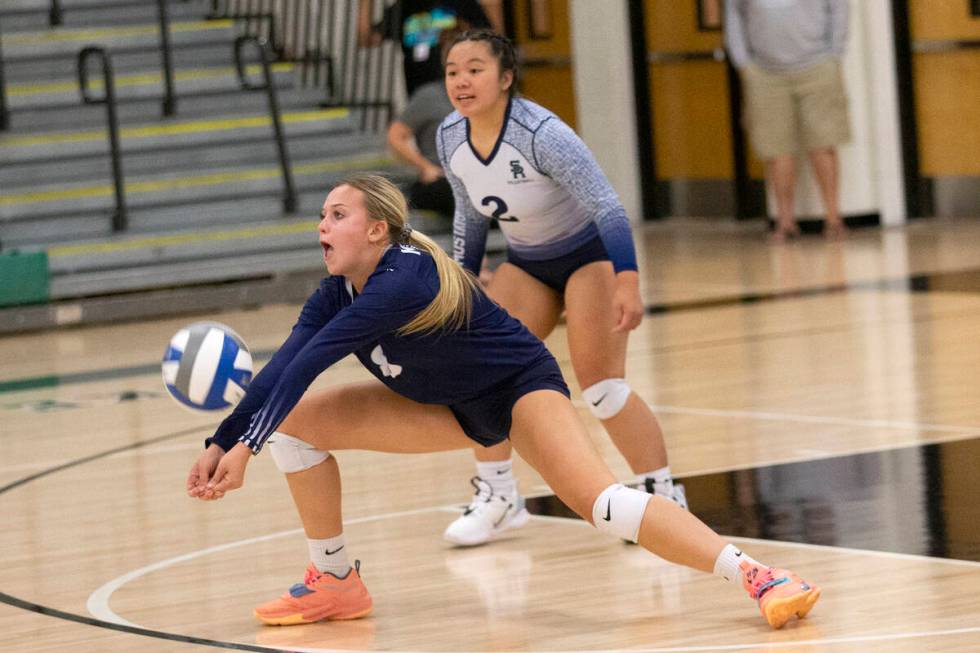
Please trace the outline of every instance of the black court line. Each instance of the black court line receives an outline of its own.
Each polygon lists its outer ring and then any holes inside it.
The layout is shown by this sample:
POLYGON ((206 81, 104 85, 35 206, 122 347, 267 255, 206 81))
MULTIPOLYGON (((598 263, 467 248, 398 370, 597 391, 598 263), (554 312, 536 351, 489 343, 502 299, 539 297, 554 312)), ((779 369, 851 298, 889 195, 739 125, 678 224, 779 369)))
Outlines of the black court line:
MULTIPOLYGON (((272 648, 260 646, 184 635, 134 626, 118 624, 50 607, 22 599, 0 591, 0 601, 13 607, 64 620, 105 629, 153 638, 234 650, 254 651, 264 653, 282 653, 293 649, 272 648)), ((123 452, 137 449, 188 435, 207 429, 209 427, 195 427, 114 448, 61 464, 19 479, 0 488, 0 495, 44 477, 114 455, 123 452)))
MULTIPOLYGON (((738 295, 667 303, 655 303, 645 306, 645 314, 650 315, 702 310, 737 305, 788 300, 854 291, 879 290, 907 291, 964 290, 980 292, 980 270, 974 271, 968 270, 962 272, 915 276, 903 279, 879 280, 759 293, 743 293, 738 295), (969 287, 969 283, 961 284, 953 283, 945 288, 944 279, 958 276, 976 281, 973 288, 969 287)), ((157 373, 160 367, 157 363, 58 375, 49 375, 4 381, 0 381, 0 394, 124 378, 157 373)), ((268 360, 276 350, 264 350, 253 353, 253 360, 268 360)))

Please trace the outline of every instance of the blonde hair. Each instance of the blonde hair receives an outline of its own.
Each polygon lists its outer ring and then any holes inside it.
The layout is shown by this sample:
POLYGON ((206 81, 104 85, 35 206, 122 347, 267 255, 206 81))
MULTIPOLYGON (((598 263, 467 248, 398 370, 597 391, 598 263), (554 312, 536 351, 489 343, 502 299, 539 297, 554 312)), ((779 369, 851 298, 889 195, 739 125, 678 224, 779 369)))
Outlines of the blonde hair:
POLYGON ((440 329, 457 330, 468 325, 472 314, 473 294, 479 291, 479 286, 474 277, 446 254, 442 248, 428 237, 407 225, 408 206, 404 194, 393 183, 383 176, 365 173, 353 175, 338 183, 361 191, 368 217, 388 223, 389 238, 392 245, 409 245, 426 252, 433 258, 440 281, 439 291, 428 306, 397 331, 399 335, 433 332, 440 329))

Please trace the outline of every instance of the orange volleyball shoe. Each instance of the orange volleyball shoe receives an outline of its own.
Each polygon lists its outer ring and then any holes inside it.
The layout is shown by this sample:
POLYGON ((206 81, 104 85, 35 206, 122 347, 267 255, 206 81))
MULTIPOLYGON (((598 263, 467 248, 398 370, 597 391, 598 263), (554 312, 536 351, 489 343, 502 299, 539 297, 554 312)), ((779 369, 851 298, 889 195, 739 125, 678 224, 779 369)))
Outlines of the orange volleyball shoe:
POLYGON ((757 600, 762 614, 773 628, 780 629, 793 615, 802 619, 812 608, 820 596, 820 588, 808 583, 791 571, 742 562, 740 566, 743 576, 743 586, 753 599, 757 600))
POLYGON ((258 606, 254 611, 255 617, 267 625, 289 625, 306 624, 324 620, 342 620, 355 619, 368 615, 372 609, 372 600, 359 574, 360 562, 355 560, 355 565, 342 579, 329 572, 321 572, 311 563, 306 571, 303 582, 293 585, 286 594, 277 599, 258 606))

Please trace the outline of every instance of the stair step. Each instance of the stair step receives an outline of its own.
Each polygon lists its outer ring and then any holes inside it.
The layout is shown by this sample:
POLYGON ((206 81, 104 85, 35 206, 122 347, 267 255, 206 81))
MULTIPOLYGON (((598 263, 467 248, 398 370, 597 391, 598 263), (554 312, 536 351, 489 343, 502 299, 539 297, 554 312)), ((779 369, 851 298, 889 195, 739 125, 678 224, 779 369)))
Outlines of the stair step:
MULTIPOLYGON (((266 167, 279 165, 279 150, 270 126, 264 129, 235 131, 228 133, 216 132, 195 137, 197 141, 174 139, 173 144, 157 138, 158 145, 125 151, 121 160, 124 178, 128 180, 165 174, 179 169, 182 175, 206 174, 225 168, 266 167)), ((0 186, 8 193, 29 192, 37 187, 37 179, 43 179, 47 185, 85 183, 96 185, 106 184, 112 177, 111 158, 105 150, 101 154, 58 157, 0 167, 0 186)), ((311 123, 301 130, 288 130, 285 144, 288 156, 293 164, 323 159, 326 152, 333 158, 358 155, 365 147, 364 136, 355 131, 349 120, 339 119, 335 125, 311 123)), ((371 149, 379 149, 380 145, 372 144, 371 149)))
MULTIPOLYGON (((277 192, 281 186, 281 170, 276 164, 261 167, 231 168, 186 176, 182 170, 152 177, 135 176, 125 179, 127 205, 133 209, 196 202, 206 202, 217 192, 241 191, 251 196, 277 192)), ((101 212, 113 206, 114 191, 112 184, 62 183, 54 185, 39 185, 26 192, 5 193, 0 198, 0 220, 9 221, 51 217, 70 213, 101 212)), ((293 163, 292 173, 297 182, 304 178, 315 180, 324 174, 361 168, 390 167, 395 163, 379 150, 354 157, 293 163)))
MULTIPOLYGON (((8 85, 8 107, 12 113, 75 107, 81 103, 81 91, 77 79, 62 79, 41 83, 21 83, 8 85)), ((175 94, 179 103, 180 96, 203 95, 240 91, 241 87, 235 67, 212 67, 206 68, 175 70, 173 77, 175 94)), ((164 83, 162 71, 124 74, 114 76, 114 85, 117 102, 121 104, 137 100, 162 99, 164 94, 164 83)), ((276 88, 288 88, 292 86, 294 66, 288 63, 279 63, 269 67, 276 88)), ((89 96, 95 98, 103 98, 105 85, 100 73, 89 80, 89 96)), ((256 64, 246 66, 247 79, 252 80, 258 79, 262 73, 261 65, 256 64)))
MULTIPOLYGON (((29 59, 6 63, 5 68, 6 81, 8 85, 20 83, 33 83, 38 81, 63 80, 77 79, 77 56, 70 57, 29 59)), ((191 47, 174 47, 171 51, 174 70, 199 67, 204 63, 213 66, 234 66, 233 39, 216 39, 212 42, 195 44, 191 47)), ((161 70, 161 53, 159 47, 140 50, 123 51, 115 50, 110 52, 112 66, 116 75, 152 72, 161 70)), ((96 79, 98 73, 97 64, 93 63, 91 78, 96 79)))
MULTIPOLYGON (((276 164, 262 167, 226 169, 188 176, 177 173, 147 177, 131 177, 126 179, 126 195, 129 214, 129 230, 134 233, 189 228, 203 224, 229 224, 255 221, 283 214, 283 183, 280 169, 276 164)), ((85 238, 105 237, 111 234, 111 217, 115 210, 114 187, 109 183, 99 185, 62 183, 58 185, 37 187, 28 192, 0 195, 0 241, 6 247, 43 246, 85 238)), ((411 170, 391 160, 377 147, 373 150, 362 149, 359 155, 334 159, 297 162, 292 166, 294 182, 299 199, 299 212, 314 216, 318 211, 325 192, 336 180, 353 171, 369 169, 381 171, 400 182, 407 182, 414 176, 411 170)))
MULTIPOLYGON (((210 244, 210 249, 201 256, 192 256, 189 251, 175 251, 179 246, 165 239, 160 245, 147 244, 131 249, 135 264, 109 269, 53 270, 50 292, 52 299, 58 300, 105 295, 136 290, 143 291, 194 284, 221 283, 307 272, 325 274, 321 251, 315 241, 316 220, 298 222, 286 221, 276 224, 259 225, 241 230, 229 230, 214 232, 188 232, 177 237, 210 244), (265 241, 271 239, 276 243, 270 247, 256 241, 265 241), (157 252, 163 252, 157 259, 151 255, 157 252), (224 240, 215 243, 214 235, 224 240), (176 256, 167 258, 168 253, 176 256)), ((451 230, 429 230, 421 227, 437 244, 447 249, 451 246, 451 230)), ((504 246, 500 231, 492 231, 488 237, 488 252, 500 252, 504 246)), ((50 258, 55 267, 60 256, 50 258)), ((410 221, 417 224, 418 218, 413 216, 410 221)))
MULTIPOLYGON (((162 92, 158 97, 136 98, 117 104, 117 115, 120 125, 143 124, 149 119, 158 118, 162 120, 186 119, 205 119, 210 116, 221 115, 233 110, 242 113, 264 113, 268 111, 268 100, 264 91, 229 90, 186 94, 177 98, 177 116, 162 117, 162 92)), ((1 134, 19 134, 27 131, 82 130, 105 129, 107 112, 105 105, 84 105, 79 103, 69 107, 61 106, 39 107, 29 112, 15 112, 11 114, 11 130, 1 134)), ((283 89, 278 96, 281 112, 304 111, 317 108, 324 94, 322 89, 283 89)))
MULTIPOLYGON (((159 49, 159 25, 154 23, 116 27, 88 28, 53 28, 41 31, 26 31, 3 35, 3 46, 5 62, 10 65, 23 61, 76 57, 79 50, 90 45, 99 45, 114 53, 159 49)), ((235 24, 233 20, 216 20, 177 21, 170 23, 170 37, 173 48, 190 47, 212 43, 217 40, 229 42, 233 39, 235 24)))
MULTIPOLYGON (((63 27, 76 27, 98 25, 114 25, 152 22, 158 20, 158 8, 155 0, 116 0, 76 2, 66 1, 61 2, 63 27)), ((20 31, 48 29, 52 27, 49 21, 51 0, 4 0, 0 13, 0 17, 5 33, 20 31)), ((167 4, 169 20, 198 19, 206 17, 211 9, 205 0, 181 1, 172 0, 167 4)))
MULTIPOLYGON (((141 152, 157 153, 180 148, 211 146, 271 140, 271 120, 267 114, 254 115, 213 117, 203 120, 180 120, 124 127, 120 128, 120 140, 124 157, 141 152)), ((109 149, 105 128, 80 131, 60 131, 0 136, 0 159, 4 162, 0 170, 7 169, 18 164, 42 164, 54 161, 59 163, 91 157, 108 157, 109 149)), ((287 112, 280 116, 287 139, 344 131, 352 129, 351 112, 345 108, 287 112)))

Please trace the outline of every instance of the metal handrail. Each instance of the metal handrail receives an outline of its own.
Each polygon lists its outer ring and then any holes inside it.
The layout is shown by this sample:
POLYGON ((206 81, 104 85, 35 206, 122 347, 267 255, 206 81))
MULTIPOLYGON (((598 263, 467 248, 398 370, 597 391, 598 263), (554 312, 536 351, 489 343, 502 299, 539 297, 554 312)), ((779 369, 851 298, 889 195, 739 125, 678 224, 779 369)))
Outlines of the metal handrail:
POLYGON ((9 127, 10 122, 9 117, 9 111, 6 98, 6 86, 4 70, 4 65, 2 49, 2 29, 0 29, 0 131, 6 131, 9 127))
MULTIPOLYGON (((354 22, 358 5, 356 0, 211 0, 211 18, 228 18, 245 22, 244 33, 268 40, 278 61, 295 63, 298 67, 300 85, 304 88, 323 87, 326 92, 321 107, 348 107, 361 109, 361 130, 367 130, 371 121, 376 131, 385 126, 391 118, 394 109, 397 44, 387 43, 382 47, 362 49, 357 45, 357 36, 354 22)), ((385 0, 384 5, 390 4, 392 0, 385 0)))
POLYGON ((284 208, 286 213, 295 213, 298 206, 297 197, 292 175, 292 171, 281 118, 276 88, 273 82, 270 64, 272 56, 268 43, 253 36, 244 35, 237 38, 234 44, 235 63, 242 90, 257 91, 265 90, 268 98, 270 118, 272 122, 284 184, 284 208), (260 85, 254 84, 248 80, 242 53, 245 45, 252 45, 258 49, 264 82, 260 85))
POLYGON ((60 0, 51 0, 51 4, 49 12, 49 26, 60 26, 63 22, 63 12, 60 0))
POLYGON ((128 216, 125 198, 125 191, 121 161, 121 153, 113 70, 109 53, 102 46, 87 46, 78 53, 78 70, 79 86, 84 104, 105 104, 107 108, 108 133, 115 193, 116 208, 112 218, 112 227, 114 232, 122 232, 128 228, 128 216), (101 57, 104 83, 104 96, 100 98, 92 98, 88 92, 88 59, 93 56, 101 57))
POLYGON ((176 114, 176 97, 174 85, 173 58, 170 37, 170 30, 167 0, 158 0, 158 15, 160 31, 160 40, 164 85, 164 96, 162 108, 163 116, 168 117, 176 114))

